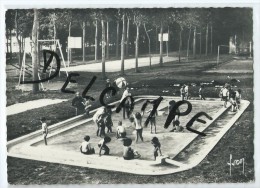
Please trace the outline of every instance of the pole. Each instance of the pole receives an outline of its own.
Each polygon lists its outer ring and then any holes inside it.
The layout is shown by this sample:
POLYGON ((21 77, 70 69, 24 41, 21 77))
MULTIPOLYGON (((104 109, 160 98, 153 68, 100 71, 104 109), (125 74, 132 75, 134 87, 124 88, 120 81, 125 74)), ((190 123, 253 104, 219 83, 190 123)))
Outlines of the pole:
POLYGON ((196 52, 196 26, 194 29, 193 45, 193 55, 195 58, 196 52))
POLYGON ((202 32, 200 28, 200 58, 201 56, 201 52, 202 49, 201 46, 202 48, 201 44, 202 46, 201 41, 202 43, 201 36, 202 32))
POLYGON ((211 55, 213 52, 213 40, 212 42, 213 38, 213 32, 212 23, 211 25, 211 55))
POLYGON ((232 165, 231 161, 232 163, 232 154, 230 154, 230 177, 231 175, 232 165))
POLYGON ((217 66, 218 68, 219 60, 219 55, 220 45, 218 45, 218 49, 217 62, 217 66))
POLYGON ((166 45, 167 53, 167 58, 168 56, 168 41, 166 41, 166 45))
POLYGON ((86 27, 85 21, 83 21, 82 26, 82 33, 83 31, 82 36, 82 49, 83 47, 82 53, 82 57, 83 55, 82 61, 85 62, 85 41, 86 27))
POLYGON ((206 41, 205 54, 207 57, 208 53, 208 33, 209 27, 208 29, 208 25, 207 23, 206 32, 206 41))
POLYGON ((243 161, 243 174, 245 174, 245 167, 244 158, 242 159, 243 161))
POLYGON ((237 54, 237 39, 236 41, 237 37, 235 34, 235 54, 237 54))
POLYGON ((252 58, 252 42, 250 40, 249 45, 250 58, 252 58))
POLYGON ((168 58, 169 45, 169 25, 168 27, 168 39, 166 43, 167 47, 167 56, 168 58))
POLYGON ((109 43, 110 43, 109 36, 109 21, 107 21, 107 44, 106 42, 107 48, 107 52, 106 56, 107 54, 107 59, 109 59, 109 48, 110 50, 109 43))

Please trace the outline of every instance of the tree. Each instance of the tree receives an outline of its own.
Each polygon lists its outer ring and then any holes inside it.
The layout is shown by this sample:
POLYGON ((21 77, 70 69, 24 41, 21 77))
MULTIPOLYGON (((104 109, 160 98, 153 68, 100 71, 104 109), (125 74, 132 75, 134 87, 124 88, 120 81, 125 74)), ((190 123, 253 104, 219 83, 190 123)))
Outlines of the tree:
POLYGON ((179 26, 179 45, 178 56, 179 62, 181 62, 181 58, 182 42, 182 34, 183 30, 186 25, 186 23, 184 17, 185 10, 177 10, 174 15, 175 19, 175 21, 179 26))
POLYGON ((126 38, 126 57, 130 56, 129 55, 129 31, 130 21, 130 17, 128 14, 127 19, 127 28, 126 33, 127 31, 126 38))
POLYGON ((12 59, 12 31, 15 27, 15 20, 14 22, 15 15, 15 11, 11 9, 9 9, 6 13, 6 21, 5 19, 6 26, 6 30, 7 46, 7 53, 11 54, 10 55, 10 59, 12 59), (8 38, 10 42, 8 45, 8 38), (9 46, 10 43, 10 48, 9 46))
MULTIPOLYGON (((163 31, 165 26, 169 27, 168 26, 169 24, 172 20, 172 14, 171 9, 153 9, 153 16, 149 19, 152 20, 153 25, 157 26, 158 24, 160 27, 160 52, 159 65, 162 66, 163 64, 163 31)), ((157 41, 157 36, 156 39, 157 41)))
POLYGON ((33 17, 32 17, 33 15, 31 10, 30 10, 19 9, 15 10, 15 16, 14 20, 15 24, 16 37, 19 48, 18 58, 18 62, 21 67, 21 63, 22 45, 22 38, 28 37, 29 36, 31 32, 29 28, 32 28, 32 23, 33 17))
MULTIPOLYGON (((38 80, 38 39, 39 25, 38 14, 38 10, 36 9, 34 9, 34 18, 32 32, 32 58, 33 76, 33 80, 38 80)), ((39 85, 38 83, 34 83, 32 89, 32 91, 34 94, 39 91, 39 85)))
POLYGON ((152 66, 151 65, 151 46, 150 37, 148 33, 150 31, 147 31, 146 25, 144 22, 143 26, 144 24, 144 28, 148 39, 148 43, 149 57, 149 64, 150 70, 152 66))
POLYGON ((123 21, 122 32, 121 47, 121 75, 124 75, 124 60, 125 56, 124 58, 125 46, 125 15, 123 11, 122 16, 122 23, 123 21))
POLYGON ((163 63, 163 22, 161 19, 160 26, 160 58, 159 63, 161 67, 163 63))
POLYGON ((101 21, 102 31, 102 78, 104 79, 106 78, 105 71, 105 55, 106 47, 105 49, 106 45, 105 47, 106 42, 105 37, 105 27, 104 20, 102 17, 101 21))
POLYGON ((117 38, 116 39, 116 58, 118 58, 119 54, 119 22, 117 19, 117 30, 116 34, 117 38))
POLYGON ((147 19, 144 13, 144 10, 143 12, 139 9, 134 9, 133 12, 134 18, 134 22, 136 26, 136 32, 135 49, 135 72, 138 72, 138 64, 139 48, 139 36, 140 32, 139 32, 141 24, 145 23, 147 19))
POLYGON ((182 25, 182 27, 187 28, 189 31, 187 43, 187 52, 186 57, 188 62, 189 58, 189 53, 190 41, 192 28, 195 28, 198 24, 198 17, 196 9, 184 9, 181 13, 182 20, 178 22, 178 23, 182 25))

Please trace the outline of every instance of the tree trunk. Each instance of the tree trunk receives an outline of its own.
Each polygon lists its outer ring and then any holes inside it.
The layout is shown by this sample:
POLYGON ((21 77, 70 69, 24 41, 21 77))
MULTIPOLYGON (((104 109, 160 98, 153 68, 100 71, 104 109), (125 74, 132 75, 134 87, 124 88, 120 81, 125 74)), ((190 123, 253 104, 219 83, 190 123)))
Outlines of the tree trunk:
POLYGON ((106 43, 105 36, 105 27, 104 20, 101 20, 102 30, 102 78, 104 79, 106 78, 105 71, 105 51, 106 49, 105 46, 106 48, 105 43, 106 43))
POLYGON ((209 55, 208 54, 208 25, 207 23, 206 32, 206 39, 205 52, 205 56, 209 55))
POLYGON ((157 54, 158 50, 158 30, 156 25, 156 33, 155 40, 156 38, 155 42, 156 40, 156 46, 155 51, 157 54))
POLYGON ((10 58, 12 61, 12 30, 10 28, 10 58))
POLYGON ((159 61, 161 67, 163 64, 163 24, 161 21, 160 32, 161 36, 160 37, 160 63, 159 61))
POLYGON ((201 42, 203 41, 201 39, 202 35, 201 37, 202 33, 201 28, 200 30, 200 58, 201 56, 202 50, 202 46, 201 42))
POLYGON ((117 21, 117 31, 116 44, 116 58, 118 58, 119 54, 119 21, 117 21))
POLYGON ((18 12, 16 11, 15 17, 15 21, 16 35, 17 42, 19 47, 18 60, 19 66, 21 66, 21 41, 19 40, 18 27, 18 22, 17 18, 18 20, 17 16, 18 18, 18 12))
POLYGON ((191 27, 189 30, 189 33, 187 45, 187 62, 189 59, 189 53, 190 41, 191 31, 191 27))
POLYGON ((196 26, 194 30, 193 44, 193 55, 195 58, 196 54, 196 26))
POLYGON ((182 27, 179 33, 179 55, 178 53, 179 59, 179 64, 181 61, 181 56, 182 42, 182 27))
POLYGON ((82 38, 82 43, 83 55, 82 53, 83 57, 82 59, 84 63, 85 61, 85 37, 86 29, 85 28, 86 26, 84 21, 82 24, 82 31, 83 29, 82 38))
POLYGON ((95 37, 95 61, 99 60, 98 59, 98 22, 96 19, 96 24, 95 37))
POLYGON ((125 45, 125 16, 124 14, 122 18, 123 22, 122 33, 121 48, 121 75, 124 75, 124 59, 125 45))
POLYGON ((169 25, 168 28, 168 41, 166 41, 166 45, 167 53, 167 58, 169 55, 169 37, 170 39, 169 32, 169 25))
MULTIPOLYGON (((71 50, 68 46, 67 51, 68 49, 67 54, 69 65, 71 62, 71 50)), ((71 35, 71 21, 69 24, 69 38, 71 35)))
POLYGON ((9 36, 9 31, 7 29, 6 34, 6 40, 7 38, 6 42, 7 40, 6 45, 7 55, 9 52, 9 44, 8 39, 9 41, 9 37, 8 34, 9 36))
MULTIPOLYGON (((34 21, 32 31, 32 60, 33 76, 33 80, 39 80, 38 75, 38 38, 37 40, 38 32, 37 33, 39 25, 38 18, 38 10, 36 9, 34 9, 34 21)), ((39 85, 38 83, 34 83, 32 89, 32 91, 34 94, 38 92, 39 90, 39 85)))
POLYGON ((109 37, 109 23, 107 20, 107 40, 106 44, 107 48, 107 59, 109 59, 109 48, 110 50, 109 45, 110 42, 109 37))
POLYGON ((128 57, 129 53, 129 28, 130 20, 128 17, 127 22, 127 29, 126 42, 126 57, 128 57))
POLYGON ((25 48, 25 39, 26 38, 22 37, 22 54, 24 52, 25 48))
POLYGON ((213 32, 212 23, 211 26, 211 55, 213 52, 213 32))
POLYGON ((138 72, 138 59, 139 45, 139 28, 140 28, 139 24, 136 24, 136 30, 137 28, 136 32, 137 30, 136 35, 136 39, 135 43, 136 41, 135 46, 135 64, 136 64, 135 68, 135 72, 138 72))
POLYGON ((144 27, 148 40, 149 47, 148 45, 149 53, 149 66, 151 70, 151 53, 150 42, 150 38, 147 31, 145 24, 144 23, 144 27))

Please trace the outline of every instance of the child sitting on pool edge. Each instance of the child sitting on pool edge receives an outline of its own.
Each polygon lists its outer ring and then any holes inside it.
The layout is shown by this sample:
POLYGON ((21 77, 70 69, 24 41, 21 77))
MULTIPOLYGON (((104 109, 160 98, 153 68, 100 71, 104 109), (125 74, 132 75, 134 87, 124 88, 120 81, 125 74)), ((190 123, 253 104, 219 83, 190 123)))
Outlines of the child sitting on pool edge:
POLYGON ((141 157, 141 156, 138 152, 134 150, 130 147, 132 143, 132 140, 129 138, 125 138, 123 141, 124 148, 123 151, 123 156, 124 160, 128 160, 137 159, 141 157))
POLYGON ((103 139, 98 143, 98 147, 100 148, 99 152, 99 156, 101 156, 101 151, 104 150, 104 152, 105 150, 104 155, 109 155, 110 150, 106 144, 110 142, 111 140, 111 138, 107 136, 105 136, 104 139, 103 139))
POLYGON ((89 136, 85 136, 84 139, 84 140, 81 145, 80 148, 81 153, 88 155, 90 154, 94 154, 95 152, 94 147, 93 149, 89 141, 90 139, 90 137, 89 136))

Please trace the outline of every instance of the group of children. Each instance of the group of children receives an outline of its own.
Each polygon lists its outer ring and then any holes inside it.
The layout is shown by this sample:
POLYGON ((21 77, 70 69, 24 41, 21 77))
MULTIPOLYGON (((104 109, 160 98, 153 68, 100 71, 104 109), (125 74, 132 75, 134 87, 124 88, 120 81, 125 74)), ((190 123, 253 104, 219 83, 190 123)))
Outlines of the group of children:
POLYGON ((112 117, 112 113, 111 109, 106 107, 101 107, 103 108, 98 109, 95 114, 94 114, 92 118, 97 127, 97 130, 96 135, 102 137, 100 136, 105 136, 105 129, 107 126, 107 133, 112 133, 112 128, 113 124, 112 117))
MULTIPOLYGON (((132 148, 131 149, 132 139, 130 138, 125 137, 122 141, 123 141, 123 158, 126 160, 130 160, 140 158, 141 156, 138 152, 132 148)), ((84 139, 85 140, 81 143, 80 150, 81 153, 87 155, 95 154, 95 150, 91 143, 90 142, 90 138, 89 136, 85 136, 84 139)), ((111 139, 109 136, 105 136, 98 144, 99 150, 99 156, 101 156, 103 150, 103 155, 109 155, 110 153, 110 149, 107 145, 110 141, 111 143, 111 139)), ((154 159, 155 161, 158 155, 159 157, 159 152, 162 157, 161 146, 161 145, 158 138, 157 137, 153 137, 151 141, 151 143, 154 147, 153 156, 154 154, 154 159)))
POLYGON ((223 105, 226 109, 228 100, 231 104, 231 111, 234 112, 240 109, 241 97, 241 89, 239 89, 235 91, 231 86, 231 85, 226 83, 221 89, 219 93, 219 96, 224 103, 223 105))
MULTIPOLYGON (((116 129, 116 138, 122 140, 124 148, 123 151, 123 157, 125 160, 129 160, 138 158, 141 156, 138 152, 131 148, 132 140, 132 139, 127 137, 127 133, 125 128, 122 123, 122 121, 118 121, 118 126, 116 129)), ((143 110, 142 114, 138 112, 134 113, 131 113, 129 119, 132 124, 135 128, 135 129, 136 134, 135 139, 136 144, 139 140, 140 139, 143 143, 143 131, 142 118, 144 114, 143 110)), ((110 137, 105 135, 105 134, 99 134, 99 136, 104 136, 104 138, 100 141, 98 145, 99 149, 99 157, 104 149, 104 155, 109 155, 110 150, 107 145, 111 140, 111 138, 110 137)), ((153 155, 154 153, 154 159, 157 159, 156 158, 159 154, 162 155, 161 149, 161 145, 158 138, 157 137, 153 137, 151 141, 151 142, 154 147, 153 155)), ((175 118, 173 121, 173 128, 170 132, 182 132, 184 127, 180 126, 179 115, 180 111, 177 108, 175 118)), ((90 147, 89 146, 89 136, 87 136, 87 141, 85 136, 84 141, 81 146, 82 147, 80 148, 85 147, 84 151, 83 153, 81 148, 81 153, 88 154, 93 154, 94 149, 90 147)), ((100 119, 104 118, 105 114, 107 114, 107 109, 105 108, 100 108, 104 110, 100 112, 98 110, 95 115, 94 114, 93 119, 96 123, 98 127, 98 132, 100 127, 103 125, 99 125, 100 123, 97 117, 100 116, 101 118, 100 119)), ((150 118, 150 129, 152 134, 153 132, 153 127, 156 134, 156 116, 158 116, 158 112, 156 111, 154 115, 150 118)), ((168 108, 169 112, 171 111, 173 107, 176 103, 174 100, 170 100, 168 108)), ((150 113, 152 109, 151 109, 145 112, 150 113)), ((111 112, 109 112, 110 120, 111 118, 111 112)), ((100 131, 104 133, 104 129, 100 131)), ((105 128, 100 128, 103 129, 105 128)))
MULTIPOLYGON (((191 96, 189 92, 189 88, 188 84, 186 85, 187 84, 183 84, 180 89, 180 94, 181 100, 188 100, 192 97, 191 96)), ((198 92, 199 94, 200 101, 201 100, 205 100, 204 90, 204 86, 205 85, 201 84, 198 92)))
MULTIPOLYGON (((239 109, 241 98, 241 89, 234 91, 230 84, 226 83, 221 89, 219 93, 219 97, 224 101, 224 107, 226 107, 228 100, 232 105, 232 111, 239 109)), ((185 84, 181 86, 180 91, 181 100, 186 100, 190 99, 189 89, 188 85, 185 85, 185 84)), ((206 100, 205 97, 205 91, 204 93, 205 88, 203 84, 201 84, 198 92, 200 100, 206 100)))

